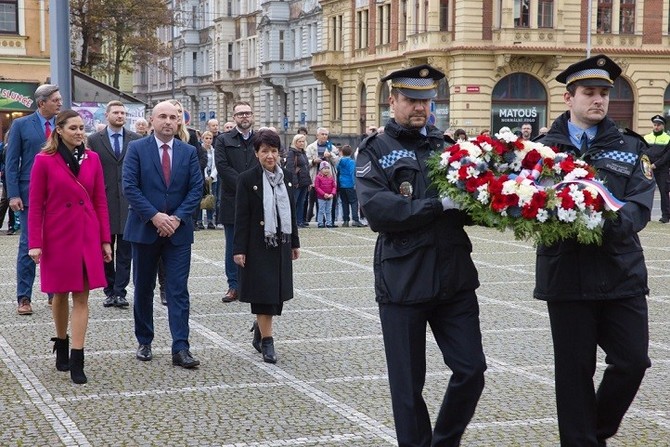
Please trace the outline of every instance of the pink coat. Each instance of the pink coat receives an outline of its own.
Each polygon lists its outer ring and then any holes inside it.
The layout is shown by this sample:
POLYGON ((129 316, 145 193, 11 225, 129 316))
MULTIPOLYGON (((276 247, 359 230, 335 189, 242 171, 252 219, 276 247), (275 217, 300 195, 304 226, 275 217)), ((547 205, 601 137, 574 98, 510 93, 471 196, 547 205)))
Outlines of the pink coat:
POLYGON ((324 194, 330 194, 335 195, 337 191, 336 180, 332 175, 327 177, 319 173, 315 178, 314 182, 314 186, 316 193, 318 199, 324 199, 324 194))
POLYGON ((103 173, 99 157, 94 151, 86 150, 80 169, 79 176, 75 177, 60 155, 40 153, 35 156, 30 178, 29 197, 28 239, 29 249, 41 247, 40 274, 42 291, 46 293, 84 292, 84 270, 88 281, 88 290, 107 286, 102 247, 102 242, 110 242, 109 220, 103 173))

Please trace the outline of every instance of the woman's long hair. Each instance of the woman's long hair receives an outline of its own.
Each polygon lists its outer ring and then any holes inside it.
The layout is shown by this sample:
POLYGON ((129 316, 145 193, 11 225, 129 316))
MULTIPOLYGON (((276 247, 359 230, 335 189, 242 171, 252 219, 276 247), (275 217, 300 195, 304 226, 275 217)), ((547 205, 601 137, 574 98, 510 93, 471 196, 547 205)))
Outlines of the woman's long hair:
POLYGON ((57 152, 58 145, 61 141, 61 136, 57 133, 56 128, 63 128, 68 120, 72 118, 80 116, 77 111, 71 110, 64 110, 57 115, 55 119, 55 127, 52 131, 50 136, 42 148, 42 152, 49 154, 53 154, 57 152))
POLYGON ((175 135, 178 136, 181 141, 188 143, 190 136, 186 127, 184 117, 184 109, 182 105, 177 99, 171 99, 167 101, 169 102, 177 107, 181 110, 181 119, 179 125, 178 123, 177 131, 175 135))

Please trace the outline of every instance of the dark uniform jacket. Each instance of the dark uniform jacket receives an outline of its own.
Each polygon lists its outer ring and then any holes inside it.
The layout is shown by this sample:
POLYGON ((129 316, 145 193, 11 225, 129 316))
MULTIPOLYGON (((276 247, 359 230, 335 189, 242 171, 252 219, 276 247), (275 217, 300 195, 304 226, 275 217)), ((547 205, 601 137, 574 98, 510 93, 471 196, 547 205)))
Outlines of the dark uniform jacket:
POLYGON ((259 165, 254 149, 251 135, 246 141, 235 127, 231 131, 220 134, 216 139, 214 144, 215 148, 215 164, 217 169, 220 185, 220 204, 221 222, 224 224, 234 224, 235 220, 235 198, 238 176, 243 172, 255 166, 259 165))
POLYGON ((240 301, 258 304, 278 304, 293 298, 292 248, 300 248, 295 209, 293 189, 286 171, 284 169, 284 183, 288 192, 291 208, 292 232, 290 243, 283 243, 276 247, 267 247, 265 242, 263 196, 263 168, 259 165, 239 175, 237 190, 233 254, 246 254, 246 263, 244 268, 239 268, 239 293, 240 301))
POLYGON ((110 233, 116 235, 123 234, 128 213, 129 204, 123 193, 122 180, 122 173, 123 163, 129 142, 142 138, 140 134, 124 129, 122 130, 121 155, 119 159, 116 158, 113 148, 108 135, 107 126, 103 130, 94 133, 89 136, 87 140, 87 146, 98 154, 103 170, 109 215, 110 223, 110 233))
MULTIPOLYGON (((579 244, 576 240, 566 240, 551 246, 539 246, 537 250, 535 298, 550 301, 597 300, 629 298, 648 294, 647 275, 643 252, 638 235, 650 219, 655 185, 648 158, 642 155, 647 146, 642 137, 627 129, 622 133, 608 117, 599 124, 596 136, 582 158, 597 169, 597 176, 615 197, 627 203, 618 211, 617 221, 606 221, 603 230, 603 246, 579 244)), ((537 140, 548 146, 557 147, 560 151, 580 154, 570 141, 568 130, 569 112, 565 112, 553 124, 549 132, 537 140)))
POLYGON ((393 120, 389 120, 382 135, 374 134, 361 143, 357 159, 356 188, 359 201, 372 230, 379 233, 374 254, 375 289, 377 301, 381 303, 402 303, 409 304, 449 298, 458 292, 476 289, 479 285, 477 273, 470 256, 472 246, 463 226, 468 220, 465 214, 457 210, 444 212, 436 190, 431 187, 427 172, 426 161, 434 151, 442 151, 444 147, 443 135, 437 128, 428 125, 426 137, 417 131, 402 128, 393 120), (400 185, 408 182, 412 187, 411 198, 400 193, 400 185))

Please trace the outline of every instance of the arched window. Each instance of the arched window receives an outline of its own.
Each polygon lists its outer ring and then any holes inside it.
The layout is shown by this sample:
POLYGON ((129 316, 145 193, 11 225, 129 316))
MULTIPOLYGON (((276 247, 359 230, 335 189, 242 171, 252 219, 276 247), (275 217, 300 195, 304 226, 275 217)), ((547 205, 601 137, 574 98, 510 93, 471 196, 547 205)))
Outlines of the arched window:
POLYGON ((621 128, 632 128, 633 113, 634 105, 634 98, 632 89, 628 81, 621 77, 620 77, 615 80, 613 88, 611 89, 608 116, 621 128))
POLYGON ((547 92, 541 82, 531 75, 523 73, 515 73, 506 76, 499 81, 494 88, 492 95, 491 127, 492 133, 496 133, 504 126, 509 127, 512 131, 519 130, 522 124, 526 122, 531 123, 533 130, 531 136, 536 136, 540 127, 547 126, 547 92))
POLYGON ((670 85, 667 86, 664 95, 664 100, 663 104, 664 116, 670 116, 670 85))

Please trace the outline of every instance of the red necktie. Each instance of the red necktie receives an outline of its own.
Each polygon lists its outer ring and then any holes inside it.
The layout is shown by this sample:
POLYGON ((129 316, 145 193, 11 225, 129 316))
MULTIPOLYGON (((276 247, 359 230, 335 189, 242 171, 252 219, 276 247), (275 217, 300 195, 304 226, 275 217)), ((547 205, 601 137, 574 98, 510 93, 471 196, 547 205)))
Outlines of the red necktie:
POLYGON ((164 144, 160 147, 163 149, 162 158, 162 165, 163 173, 167 187, 170 184, 171 168, 170 158, 168 153, 169 145, 164 144))
POLYGON ((45 138, 48 140, 52 132, 51 129, 51 125, 49 121, 46 121, 45 124, 45 138))

